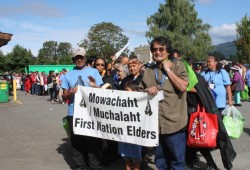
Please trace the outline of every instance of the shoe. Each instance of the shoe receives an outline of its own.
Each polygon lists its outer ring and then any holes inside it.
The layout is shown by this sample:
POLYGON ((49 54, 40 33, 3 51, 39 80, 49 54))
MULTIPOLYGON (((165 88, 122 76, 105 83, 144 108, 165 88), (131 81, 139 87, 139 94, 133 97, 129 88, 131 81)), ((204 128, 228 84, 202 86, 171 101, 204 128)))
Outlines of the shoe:
POLYGON ((234 104, 234 106, 238 106, 241 107, 243 105, 241 104, 234 104))
POLYGON ((218 169, 215 163, 212 165, 207 165, 207 170, 218 170, 218 169))

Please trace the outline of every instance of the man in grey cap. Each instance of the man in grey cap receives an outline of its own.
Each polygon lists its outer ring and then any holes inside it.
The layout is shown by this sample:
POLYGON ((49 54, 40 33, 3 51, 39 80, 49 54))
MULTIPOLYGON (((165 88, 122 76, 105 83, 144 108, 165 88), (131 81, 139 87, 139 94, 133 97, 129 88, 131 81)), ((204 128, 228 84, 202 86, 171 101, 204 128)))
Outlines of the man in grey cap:
POLYGON ((73 49, 73 53, 72 60, 75 64, 75 68, 65 74, 64 79, 62 82, 63 93, 63 97, 64 101, 69 99, 68 108, 68 112, 67 121, 68 121, 70 137, 72 149, 72 154, 73 160, 75 164, 75 168, 79 170, 86 169, 87 165, 87 161, 92 169, 101 169, 102 167, 100 159, 101 153, 101 148, 98 146, 101 146, 101 141, 99 138, 89 137, 90 136, 77 135, 73 133, 73 126, 74 104, 74 96, 78 89, 77 86, 99 87, 102 83, 103 85, 102 78, 97 70, 93 68, 86 66, 86 56, 85 58, 86 53, 85 49, 81 47, 77 47, 79 48, 73 49))

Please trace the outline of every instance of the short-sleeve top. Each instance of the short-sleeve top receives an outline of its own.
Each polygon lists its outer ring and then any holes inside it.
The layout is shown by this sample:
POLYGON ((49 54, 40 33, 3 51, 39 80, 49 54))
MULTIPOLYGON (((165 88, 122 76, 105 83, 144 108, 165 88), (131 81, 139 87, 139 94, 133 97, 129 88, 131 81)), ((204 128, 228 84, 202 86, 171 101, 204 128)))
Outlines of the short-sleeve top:
MULTIPOLYGON (((187 123, 187 108, 186 95, 187 95, 186 91, 182 92, 176 89, 171 82, 166 73, 155 65, 151 66, 145 70, 141 83, 139 85, 139 90, 154 86, 159 86, 158 80, 162 80, 162 77, 166 76, 165 80, 163 81, 162 86, 164 96, 163 100, 159 101, 159 113, 158 111, 159 117, 158 116, 159 126, 159 133, 162 134, 169 134, 177 132, 186 127, 187 123), (158 72, 158 76, 156 78, 155 72, 156 70, 158 72)), ((173 63, 172 67, 172 71, 179 77, 184 80, 188 81, 188 77, 187 74, 185 67, 182 61, 176 60, 174 60, 173 63)))
POLYGON ((216 94, 216 99, 215 101, 218 108, 225 108, 226 104, 227 94, 226 95, 226 90, 225 86, 230 85, 231 83, 229 75, 224 69, 219 69, 221 70, 211 71, 209 70, 202 73, 201 75, 204 77, 208 84, 211 83, 212 83, 215 85, 214 89, 213 89, 216 94))
MULTIPOLYGON (((75 69, 70 71, 65 74, 61 87, 64 89, 68 90, 79 85, 80 86, 89 86, 88 82, 89 82, 88 76, 92 76, 96 81, 96 85, 99 86, 102 84, 103 84, 102 78, 99 73, 97 69, 89 67, 87 67, 82 70, 77 70, 75 69)), ((68 114, 69 116, 73 116, 74 112, 74 95, 72 95, 69 101, 68 108, 68 114)))

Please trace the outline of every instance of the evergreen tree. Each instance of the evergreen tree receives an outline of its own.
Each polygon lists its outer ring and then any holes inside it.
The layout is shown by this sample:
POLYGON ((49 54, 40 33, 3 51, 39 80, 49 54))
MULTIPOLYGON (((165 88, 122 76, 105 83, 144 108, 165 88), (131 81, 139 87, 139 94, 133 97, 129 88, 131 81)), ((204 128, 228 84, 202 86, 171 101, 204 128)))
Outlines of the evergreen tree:
POLYGON ((241 20, 240 22, 236 24, 237 38, 236 42, 235 43, 237 48, 239 61, 244 62, 250 63, 250 18, 246 17, 248 16, 246 14, 241 20))
POLYGON ((165 4, 160 4, 158 11, 154 14, 147 18, 147 24, 149 27, 149 31, 146 32, 146 36, 150 41, 154 38, 159 36, 163 36, 167 37, 171 40, 173 48, 177 49, 182 52, 183 56, 190 57, 197 60, 202 60, 207 57, 208 52, 212 50, 211 42, 211 38, 208 33, 210 25, 206 24, 202 24, 202 20, 197 18, 198 14, 195 10, 194 6, 194 2, 190 0, 166 0, 165 4))

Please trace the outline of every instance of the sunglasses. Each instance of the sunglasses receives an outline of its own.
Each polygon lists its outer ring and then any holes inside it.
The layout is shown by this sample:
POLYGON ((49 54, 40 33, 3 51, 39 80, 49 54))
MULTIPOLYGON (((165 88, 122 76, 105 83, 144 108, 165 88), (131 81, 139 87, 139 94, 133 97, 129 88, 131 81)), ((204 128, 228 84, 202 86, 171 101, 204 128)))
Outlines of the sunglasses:
POLYGON ((96 66, 104 66, 104 64, 97 63, 96 66))
POLYGON ((159 52, 163 52, 167 49, 163 47, 159 47, 161 48, 153 48, 152 51, 153 53, 159 51, 159 52))
POLYGON ((76 57, 72 59, 76 61, 77 60, 84 60, 84 57, 80 56, 76 56, 76 57))

